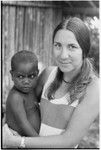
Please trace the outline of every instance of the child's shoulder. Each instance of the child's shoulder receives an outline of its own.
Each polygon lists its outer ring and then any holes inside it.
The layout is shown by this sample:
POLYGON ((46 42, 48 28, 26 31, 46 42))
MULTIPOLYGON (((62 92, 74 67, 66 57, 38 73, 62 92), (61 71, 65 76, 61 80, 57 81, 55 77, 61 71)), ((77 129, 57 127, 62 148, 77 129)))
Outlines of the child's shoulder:
POLYGON ((19 92, 13 88, 12 88, 9 93, 7 100, 8 102, 17 101, 15 102, 20 101, 23 99, 23 98, 21 94, 19 93, 21 92, 19 92))

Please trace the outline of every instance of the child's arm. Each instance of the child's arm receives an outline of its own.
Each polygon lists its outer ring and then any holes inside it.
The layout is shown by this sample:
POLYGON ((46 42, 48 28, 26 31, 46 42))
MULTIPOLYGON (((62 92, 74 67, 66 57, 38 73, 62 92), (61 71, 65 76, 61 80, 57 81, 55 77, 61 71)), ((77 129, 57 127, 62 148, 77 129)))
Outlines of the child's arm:
POLYGON ((16 122, 20 128, 21 129, 21 133, 26 136, 38 136, 38 134, 35 130, 31 125, 27 119, 26 113, 25 110, 23 103, 23 100, 21 96, 17 94, 13 94, 12 97, 11 97, 9 102, 11 107, 11 110, 15 118, 16 122))

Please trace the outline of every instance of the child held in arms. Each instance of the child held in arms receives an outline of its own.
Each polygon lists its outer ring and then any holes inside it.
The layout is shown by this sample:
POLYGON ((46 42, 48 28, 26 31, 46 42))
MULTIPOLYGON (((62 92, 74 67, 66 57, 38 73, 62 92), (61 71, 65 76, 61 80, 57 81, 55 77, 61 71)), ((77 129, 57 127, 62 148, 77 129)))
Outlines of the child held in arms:
POLYGON ((10 71, 12 78, 13 83, 14 81, 14 85, 10 91, 6 102, 6 122, 11 130, 13 134, 24 136, 38 136, 39 132, 41 119, 40 118, 40 113, 38 101, 36 98, 34 90, 35 84, 36 86, 37 77, 39 72, 38 67, 38 61, 36 56, 33 52, 24 50, 18 52, 12 57, 11 62, 11 71, 10 71))

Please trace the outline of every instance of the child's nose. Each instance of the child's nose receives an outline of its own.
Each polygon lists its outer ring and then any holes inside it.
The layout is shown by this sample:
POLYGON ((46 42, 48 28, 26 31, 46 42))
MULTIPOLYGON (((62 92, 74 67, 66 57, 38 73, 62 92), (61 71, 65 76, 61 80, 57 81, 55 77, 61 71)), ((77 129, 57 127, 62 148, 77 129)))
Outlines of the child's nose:
POLYGON ((23 82, 25 84, 29 84, 29 79, 26 77, 23 82))

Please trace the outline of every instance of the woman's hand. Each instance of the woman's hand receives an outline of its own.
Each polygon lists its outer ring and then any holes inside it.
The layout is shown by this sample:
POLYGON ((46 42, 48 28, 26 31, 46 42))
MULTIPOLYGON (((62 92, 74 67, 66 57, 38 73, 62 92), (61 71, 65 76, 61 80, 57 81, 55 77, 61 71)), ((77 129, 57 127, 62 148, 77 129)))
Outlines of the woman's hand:
POLYGON ((21 138, 19 135, 18 137, 13 135, 13 134, 10 130, 7 124, 6 123, 3 127, 3 148, 7 148, 18 147, 19 144, 19 147, 21 142, 21 138))
POLYGON ((9 147, 10 141, 12 141, 13 137, 13 135, 9 128, 8 129, 8 125, 6 123, 3 127, 3 147, 6 148, 4 147, 9 147))

